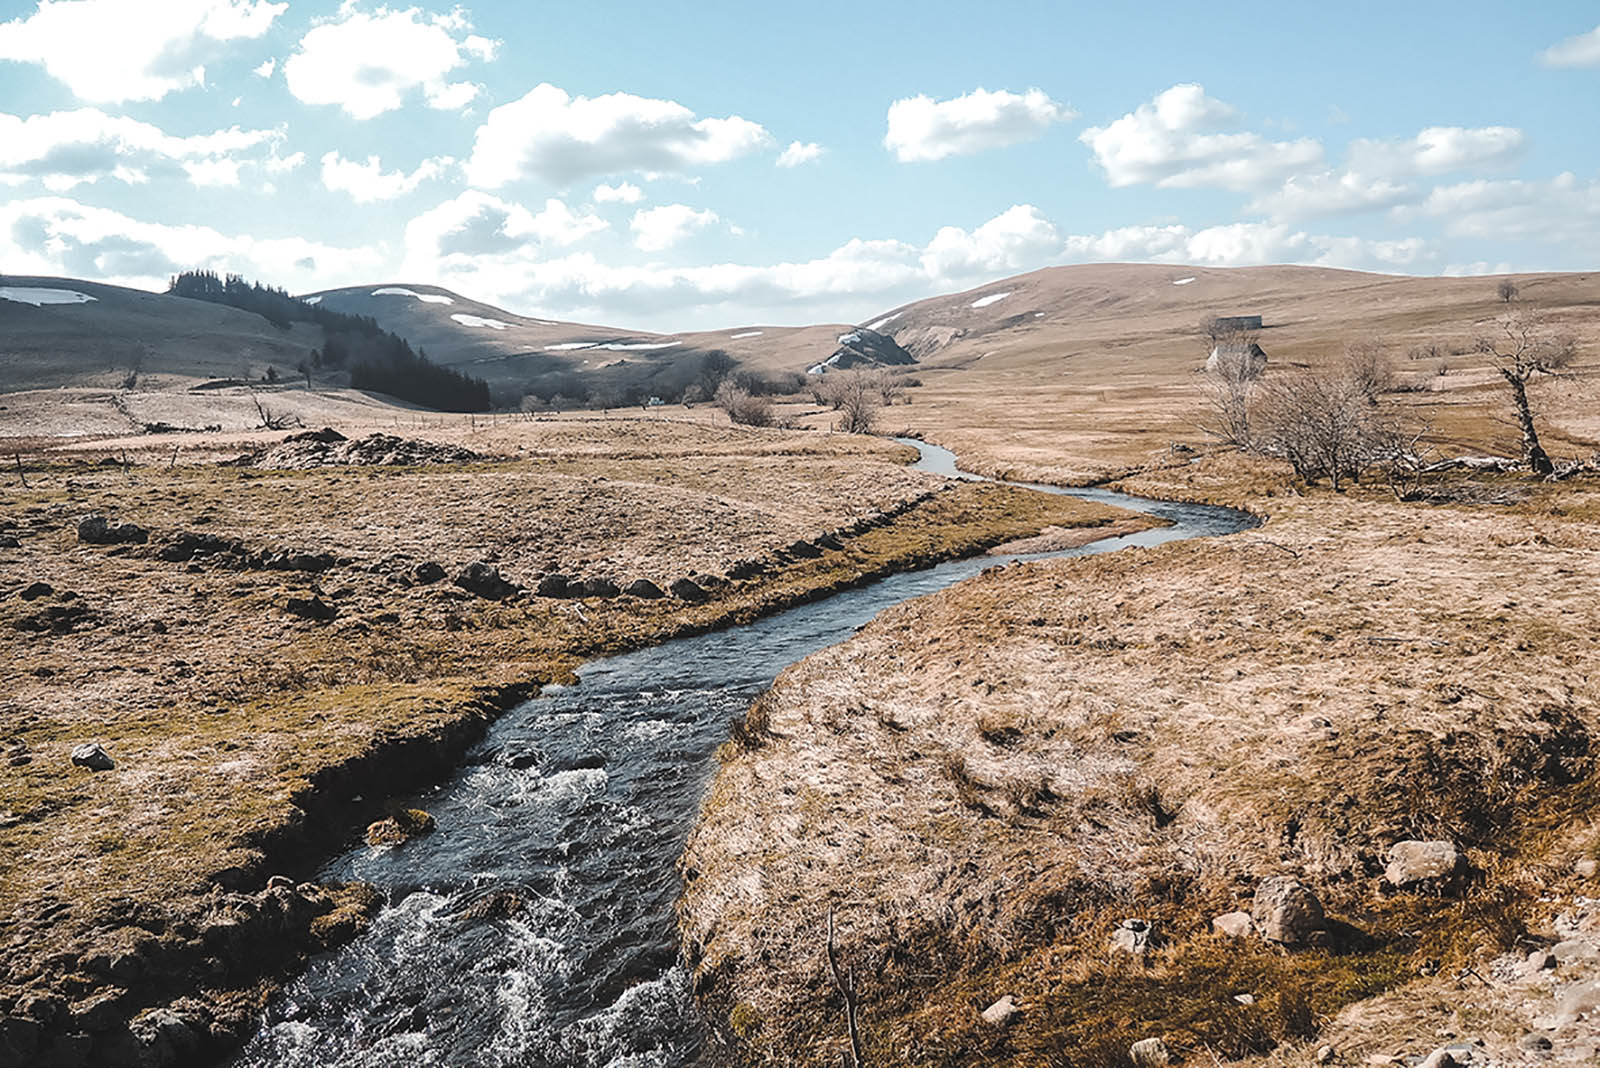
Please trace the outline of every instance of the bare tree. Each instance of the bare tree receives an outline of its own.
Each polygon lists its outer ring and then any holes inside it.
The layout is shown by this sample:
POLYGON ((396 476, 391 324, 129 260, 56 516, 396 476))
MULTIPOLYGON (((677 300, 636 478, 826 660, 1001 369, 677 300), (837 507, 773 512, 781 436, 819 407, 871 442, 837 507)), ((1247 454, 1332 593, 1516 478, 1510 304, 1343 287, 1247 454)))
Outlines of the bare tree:
POLYGON ((1499 281, 1496 292, 1499 300, 1503 303, 1508 304, 1516 300, 1519 294, 1519 288, 1512 279, 1507 278, 1499 281))
POLYGON ((685 408, 690 408, 694 404, 705 400, 707 396, 705 389, 698 383, 691 383, 683 390, 681 401, 685 408))
POLYGON ((1248 450, 1256 445, 1252 429, 1252 413, 1256 378, 1249 360, 1224 358, 1211 363, 1202 388, 1211 415, 1202 427, 1208 434, 1229 445, 1248 450))
POLYGON ((812 384, 812 393, 817 402, 825 404, 842 413, 837 429, 850 433, 870 433, 873 428, 878 407, 885 402, 885 395, 893 388, 885 385, 885 378, 892 377, 881 371, 847 371, 815 376, 820 380, 812 384))
POLYGON ((1550 328, 1542 317, 1531 311, 1508 313, 1497 320, 1498 334, 1481 337, 1477 343, 1478 350, 1491 357, 1495 368, 1507 384, 1522 436, 1523 457, 1531 472, 1546 477, 1554 472, 1554 465, 1540 442, 1528 393, 1528 383, 1538 375, 1556 376, 1571 363, 1575 353, 1575 341, 1570 335, 1559 333, 1550 328))
POLYGON ((773 407, 769 398, 752 394, 730 378, 724 380, 717 388, 713 402, 728 414, 732 422, 743 425, 764 427, 774 425, 773 407))
POLYGON ((1253 413, 1259 424, 1259 448, 1286 460, 1309 485, 1326 476, 1335 492, 1346 479, 1358 479, 1363 466, 1369 461, 1374 423, 1371 406, 1361 388, 1348 374, 1337 371, 1303 371, 1281 376, 1263 386, 1258 409, 1253 413))
POLYGON ((1346 346, 1343 363, 1345 372, 1372 405, 1377 405, 1380 396, 1393 390, 1395 385, 1395 369, 1387 348, 1381 340, 1368 338, 1352 342, 1346 346))

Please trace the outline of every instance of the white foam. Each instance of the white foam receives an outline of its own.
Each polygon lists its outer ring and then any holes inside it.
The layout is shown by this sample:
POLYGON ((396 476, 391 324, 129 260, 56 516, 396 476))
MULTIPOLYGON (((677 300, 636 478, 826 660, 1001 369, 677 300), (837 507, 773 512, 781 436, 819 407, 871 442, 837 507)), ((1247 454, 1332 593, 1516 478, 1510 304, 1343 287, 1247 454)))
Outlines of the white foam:
POLYGON ((453 303, 453 299, 447 296, 432 294, 421 294, 409 289, 398 287, 384 287, 373 291, 371 296, 410 296, 424 303, 443 304, 448 305, 453 303))
POLYGON ((1196 277, 1192 276, 1174 280, 1171 284, 1178 286, 1186 285, 1196 281, 1196 277))
POLYGON ((308 305, 317 305, 323 300, 322 296, 318 295, 316 296, 302 298, 304 303, 308 305))
POLYGON ((0 299, 29 304, 36 306, 78 304, 93 302, 96 298, 77 291, 51 288, 15 287, 0 287, 0 299))
POLYGON ((505 330, 511 325, 496 319, 488 318, 462 313, 453 313, 450 318, 462 325, 472 327, 483 327, 498 330, 505 330))
POLYGON ((973 308, 981 308, 989 306, 998 302, 1004 299, 1010 295, 1010 291, 1006 291, 985 296, 973 301, 970 306, 973 308))
POLYGON ((764 332, 759 330, 755 331, 748 331, 739 333, 731 334, 729 338, 735 340, 762 336, 764 332))
POLYGON ((901 317, 902 312, 896 312, 868 325, 865 329, 875 331, 879 331, 882 327, 895 320, 901 317))

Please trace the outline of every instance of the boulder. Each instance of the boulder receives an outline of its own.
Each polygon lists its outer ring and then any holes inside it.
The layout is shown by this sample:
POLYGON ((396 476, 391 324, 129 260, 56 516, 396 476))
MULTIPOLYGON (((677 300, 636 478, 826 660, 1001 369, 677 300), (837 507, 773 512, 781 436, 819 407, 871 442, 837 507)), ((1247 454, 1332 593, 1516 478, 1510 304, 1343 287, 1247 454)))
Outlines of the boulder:
POLYGON ((1215 917, 1212 922, 1213 930, 1218 934, 1228 938, 1239 938, 1246 937, 1255 932, 1255 924, 1249 912, 1235 911, 1215 917))
POLYGON ((654 582, 647 579, 640 578, 629 584, 623 592, 630 596, 645 599, 660 599, 666 595, 654 582))
POLYGON ((1403 888, 1448 877, 1455 872, 1460 860, 1457 850, 1451 842, 1406 840, 1394 844, 1390 849, 1385 874, 1386 881, 1396 888, 1403 888))
POLYGON ((319 594, 308 597, 289 597, 284 604, 285 611, 300 618, 318 622, 328 622, 337 617, 337 609, 323 600, 319 594))
POLYGON ((204 1027, 204 1021, 187 1017, 169 1008, 159 1008, 146 1011, 130 1022, 129 1030, 144 1052, 146 1063, 168 1064, 189 1058, 199 1051, 202 1043, 201 1031, 204 1027))
POLYGON ((552 573, 544 576, 540 579, 535 591, 538 596, 545 597, 567 597, 572 595, 570 591, 571 580, 568 576, 558 573, 552 573))
POLYGON ((823 550, 811 542, 803 540, 797 540, 786 547, 785 551, 795 557, 803 559, 814 559, 822 556, 823 550))
POLYGON ((1122 921, 1111 937, 1109 944, 1110 951, 1114 954, 1120 953, 1142 960, 1152 947, 1153 932, 1149 923, 1143 919, 1129 918, 1122 921))
POLYGON ((699 603, 707 600, 707 593, 698 583, 688 578, 680 578, 671 583, 669 588, 672 596, 686 602, 699 603))
POLYGON ((1255 893, 1251 917, 1264 939, 1286 945, 1303 945, 1309 942, 1314 934, 1325 930, 1325 917, 1321 903, 1311 890, 1292 877, 1274 876, 1261 881, 1255 893))
POLYGON ((73 748, 70 757, 72 764, 94 771, 109 771, 115 768, 114 761, 99 743, 83 743, 73 748))
POLYGON ((0 548, 14 549, 20 548, 21 544, 19 539, 16 535, 7 533, 8 534, 0 534, 0 548))
POLYGON ((454 578, 454 584, 459 587, 486 599, 495 600, 505 599, 518 591, 518 587, 501 576, 497 569, 485 562, 479 561, 465 566, 454 578))
POLYGON ((430 585, 443 580, 446 576, 446 570, 439 564, 432 561, 425 561, 416 565, 411 572, 411 578, 417 585, 430 585))
POLYGON ((20 594, 21 600, 30 601, 49 596, 55 592, 53 587, 48 582, 36 581, 23 588, 20 594))
POLYGON ((1141 1039, 1133 1043, 1129 1050, 1129 1057, 1136 1068, 1166 1068, 1171 1062, 1171 1051, 1160 1037, 1141 1039))
POLYGON ((437 827, 434 818, 422 809, 398 809, 389 817, 370 824, 366 829, 365 836, 368 843, 374 846, 392 845, 397 846, 413 838, 431 833, 437 827))
POLYGON ((1002 1027, 1010 1023, 1021 1012, 1012 995, 1008 994, 1000 998, 981 1013, 982 1020, 991 1026, 1002 1027))
POLYGON ((80 542, 99 545, 112 544, 143 544, 148 542, 149 532, 144 528, 132 523, 111 524, 104 515, 94 514, 84 517, 78 524, 77 535, 80 542))
POLYGON ((618 596, 621 592, 618 586, 610 579, 602 577, 595 577, 582 580, 568 587, 573 596, 584 597, 610 598, 618 596))

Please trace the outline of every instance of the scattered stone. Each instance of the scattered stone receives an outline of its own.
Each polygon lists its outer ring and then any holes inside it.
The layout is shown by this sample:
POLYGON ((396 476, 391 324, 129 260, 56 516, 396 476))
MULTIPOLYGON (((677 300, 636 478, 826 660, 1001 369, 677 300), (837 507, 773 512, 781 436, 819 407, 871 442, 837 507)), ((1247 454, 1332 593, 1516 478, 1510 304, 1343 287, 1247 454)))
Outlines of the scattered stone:
POLYGON ((1558 963, 1556 955, 1548 950, 1544 949, 1536 949, 1529 954, 1526 962, 1529 971, 1535 972, 1555 969, 1558 963))
POLYGON ((1315 933, 1325 930, 1325 916, 1321 903, 1310 889, 1291 877, 1275 876, 1263 880, 1256 890, 1251 917, 1265 940, 1287 945, 1306 945, 1315 933))
POLYGON ((630 596, 643 599, 659 599, 665 596, 664 592, 653 582, 647 579, 640 578, 629 584, 623 592, 630 596))
POLYGON ((77 535, 80 542, 97 545, 134 543, 143 544, 148 541, 149 533, 145 528, 132 523, 111 524, 104 515, 94 514, 85 517, 78 524, 77 535))
POLYGON ((671 583, 669 588, 672 596, 681 600, 692 603, 704 602, 708 596, 704 588, 690 578, 680 578, 671 583))
POLYGON ((517 893, 504 890, 495 890, 473 901, 458 914, 464 919, 479 922, 492 919, 508 918, 516 915, 524 909, 526 903, 517 893))
POLYGON ((1161 1038, 1146 1038, 1133 1043, 1129 1050, 1129 1057, 1136 1068, 1166 1068, 1171 1062, 1170 1050, 1161 1038))
POLYGON ((502 600, 518 592, 518 587, 501 576, 497 569, 485 562, 479 561, 468 565, 459 572, 453 580, 455 585, 481 597, 492 600, 502 600))
POLYGON ((418 809, 400 809, 389 817, 376 821, 368 826, 365 833, 366 841, 372 846, 397 846, 413 838, 431 833, 437 827, 434 819, 428 812, 418 809))
POLYGON ((1243 1006, 1247 1006, 1254 1005, 1256 1000, 1252 993, 1246 993, 1235 994, 1233 1000, 1243 1006))
POLYGON ((1249 936, 1255 932, 1255 924, 1248 912, 1240 911, 1234 911, 1214 918, 1212 922, 1213 931, 1227 938, 1241 938, 1249 936))
POLYGON ((610 598, 620 595, 621 590, 611 579, 602 577, 596 577, 582 580, 569 588, 576 597, 585 597, 610 598))
POLYGON ((281 443, 289 443, 306 441, 327 444, 331 444, 348 440, 345 435, 330 427, 324 427, 319 430, 307 431, 285 437, 281 443))
POLYGON ((25 587, 20 593, 21 600, 31 601, 52 595, 55 591, 51 585, 42 581, 36 581, 25 587))
POLYGON ((1447 841, 1428 841, 1409 840, 1396 843, 1390 849, 1385 878, 1393 887, 1402 888, 1433 880, 1443 879, 1456 871, 1460 858, 1454 845, 1447 841))
POLYGON ((981 1013, 982 1020, 987 1024, 998 1027, 1002 1027, 1010 1023, 1019 1014, 1020 1009, 1015 1002, 1013 996, 1008 994, 999 999, 981 1013))
POLYGON ((765 571, 766 567, 761 561, 754 559, 745 559, 734 563, 727 569, 727 578, 734 580, 744 580, 755 576, 765 571))
POLYGON ((446 570, 439 564, 432 561, 426 561, 416 565, 410 574, 413 581, 420 585, 430 585, 442 580, 446 577, 446 570))
POLYGON ((795 557, 805 559, 814 559, 822 556, 823 550, 813 543, 802 539, 793 542, 784 550, 795 557))
POLYGON ((339 465, 364 466, 402 466, 461 463, 483 460, 484 456, 464 448, 382 434, 374 434, 362 439, 327 441, 315 436, 324 432, 316 432, 311 435, 296 435, 260 453, 243 458, 248 465, 264 469, 299 469, 339 465))
POLYGON ((1597 955, 1597 947, 1589 941, 1578 939, 1569 939, 1558 943, 1551 948, 1550 952, 1559 964, 1567 964, 1573 961, 1592 959, 1597 955))
POLYGON ((1138 918, 1129 918, 1123 920, 1110 939, 1109 948, 1112 953, 1121 953, 1142 960, 1150 950, 1153 939, 1153 932, 1148 922, 1138 918))
POLYGON ((1332 1062, 1336 1055, 1335 1049, 1330 1045, 1321 1045, 1315 1053, 1315 1059, 1318 1064, 1328 1064, 1332 1062))
POLYGON ((17 536, 10 534, 0 534, 0 548, 13 549, 21 548, 21 543, 17 536))
POLYGON ((1574 866, 1574 873, 1584 879, 1593 879, 1600 870, 1600 862, 1590 856, 1576 862, 1574 866))
POLYGON ((337 609, 323 600, 319 594, 310 597, 289 597, 284 604, 284 608, 289 614, 305 619, 318 622, 328 622, 337 617, 337 609))
POLYGON ((540 580, 535 591, 538 596, 560 598, 571 596, 570 588, 571 580, 568 576, 558 573, 551 573, 543 576, 540 580))
POLYGON ((1458 1060, 1451 1050, 1446 1048, 1441 1048, 1433 1051, 1421 1062, 1418 1068, 1458 1068, 1463 1062, 1458 1060))
POLYGON ((83 743, 73 748, 70 755, 71 763, 85 768, 91 771, 107 771, 115 769, 115 762, 99 743, 83 743))
POLYGON ((1551 1049, 1553 1045, 1552 1041, 1546 1036, 1535 1033, 1528 1033, 1519 1038, 1517 1044, 1519 1048, 1529 1051, 1543 1051, 1551 1049))

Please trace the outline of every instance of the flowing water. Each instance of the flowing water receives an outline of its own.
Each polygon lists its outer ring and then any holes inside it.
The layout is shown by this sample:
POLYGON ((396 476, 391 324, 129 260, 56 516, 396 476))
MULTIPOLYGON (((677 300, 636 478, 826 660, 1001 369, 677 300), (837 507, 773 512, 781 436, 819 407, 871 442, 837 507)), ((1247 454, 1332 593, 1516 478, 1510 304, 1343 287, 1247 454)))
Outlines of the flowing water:
MULTIPOLYGON (((347 947, 317 959, 271 1008, 260 1030, 234 1064, 239 1068, 400 1068, 406 1066, 667 1068, 693 1062, 704 1035, 678 955, 673 907, 680 889, 675 863, 716 764, 714 753, 734 720, 786 665, 848 637, 885 607, 953 584, 1001 561, 983 556, 902 574, 749 624, 590 663, 573 687, 553 687, 501 717, 454 778, 415 802, 437 818, 436 833, 397 849, 357 848, 324 867, 322 878, 371 882, 389 899, 369 931, 347 947), (509 916, 473 906, 509 890, 525 903, 509 916)), ((1234 532, 1256 522, 1244 513, 1210 506, 1152 501, 1106 491, 1036 486, 1171 519, 1172 525, 1051 555, 1071 556, 1234 532)), ((921 450, 920 469, 967 479, 945 449, 907 441, 921 450)))

